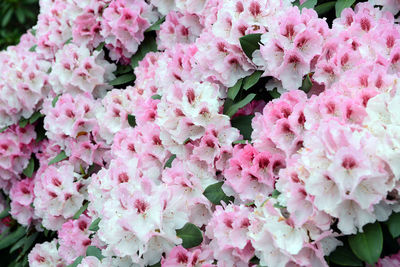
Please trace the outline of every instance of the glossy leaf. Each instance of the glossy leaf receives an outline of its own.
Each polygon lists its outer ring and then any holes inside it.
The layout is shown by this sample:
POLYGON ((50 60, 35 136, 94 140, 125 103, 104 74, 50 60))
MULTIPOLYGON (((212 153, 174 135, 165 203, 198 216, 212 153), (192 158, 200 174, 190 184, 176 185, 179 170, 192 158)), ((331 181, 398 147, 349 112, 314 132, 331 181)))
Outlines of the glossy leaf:
POLYGON ((363 266, 363 265, 362 261, 355 256, 348 245, 344 245, 346 246, 341 246, 336 248, 329 256, 329 260, 336 264, 343 266, 363 266))
POLYGON ((27 177, 32 177, 34 171, 35 165, 34 159, 35 158, 31 157, 27 166, 23 171, 23 174, 27 177))
POLYGON ((229 107, 227 111, 226 110, 226 115, 228 115, 230 117, 232 117, 238 110, 239 109, 245 106, 253 100, 256 95, 256 94, 253 93, 248 95, 245 98, 236 103, 235 103, 229 107))
POLYGON ((147 29, 146 30, 145 32, 155 31, 160 30, 160 26, 165 20, 165 16, 161 18, 152 25, 147 29))
POLYGON ((68 158, 65 152, 66 151, 61 151, 58 155, 49 162, 48 165, 51 165, 61 161, 68 158))
POLYGON ((361 232, 348 238, 351 249, 356 256, 360 259, 370 264, 376 263, 380 257, 381 252, 383 247, 383 239, 382 230, 379 221, 375 223, 364 226, 362 234, 361 232))
POLYGON ((95 246, 88 246, 86 252, 86 256, 93 256, 99 259, 99 260, 103 260, 101 259, 105 258, 102 254, 100 249, 95 246))
POLYGON ((336 17, 340 17, 342 12, 345 8, 348 8, 352 6, 355 2, 355 0, 337 0, 335 6, 336 13, 336 17))
POLYGON ((113 86, 125 84, 129 83, 135 80, 136 77, 135 76, 133 73, 129 73, 120 76, 109 82, 109 84, 113 86))
POLYGON ((128 117, 128 122, 131 127, 135 127, 136 125, 136 119, 134 115, 129 114, 128 117))
POLYGON ((183 228, 179 229, 176 230, 176 235, 182 239, 182 246, 187 249, 190 248, 197 246, 201 244, 203 240, 202 232, 200 230, 197 226, 191 223, 186 223, 183 228))
POLYGON ((393 238, 398 238, 400 235, 400 213, 393 213, 389 218, 389 219, 386 223, 388 227, 389 231, 393 238))
POLYGON ((89 202, 85 202, 87 203, 84 203, 78 211, 74 214, 73 218, 74 220, 78 219, 83 212, 88 208, 89 202))
POLYGON ((243 79, 239 79, 234 86, 230 87, 228 90, 227 96, 232 100, 234 100, 239 92, 241 88, 243 81, 243 79))
POLYGON ((19 226, 16 230, 0 240, 0 250, 10 246, 17 242, 17 241, 25 235, 25 228, 21 226, 19 226))
POLYGON ((153 37, 150 36, 146 37, 139 47, 137 52, 131 58, 131 65, 134 70, 138 65, 139 61, 141 61, 145 56, 148 52, 153 52, 157 51, 157 45, 156 41, 154 37, 153 37))
POLYGON ((251 59, 252 59, 252 55, 254 51, 259 49, 260 47, 261 34, 249 34, 239 38, 240 44, 245 54, 251 59))
POLYGON ((336 1, 329 1, 331 2, 326 2, 319 5, 315 6, 315 11, 319 14, 317 15, 322 15, 329 12, 331 10, 335 7, 336 1))
POLYGON ((94 231, 95 232, 99 230, 99 226, 98 225, 101 220, 101 218, 98 218, 94 220, 89 227, 90 232, 91 231, 94 231))
POLYGON ((223 182, 220 182, 210 185, 204 190, 203 195, 212 203, 216 205, 221 205, 221 201, 223 201, 227 204, 235 199, 232 198, 234 197, 228 197, 222 189, 223 182))
POLYGON ((313 9, 317 3, 317 0, 307 0, 307 1, 303 3, 303 4, 299 6, 299 9, 302 10, 304 8, 313 9))
POLYGON ((82 261, 84 257, 82 256, 78 256, 80 257, 77 257, 73 263, 67 266, 68 267, 77 267, 82 261))
POLYGON ((244 77, 243 85, 243 89, 246 90, 250 89, 253 86, 257 83, 263 73, 263 71, 255 71, 254 73, 249 76, 245 78, 244 77))

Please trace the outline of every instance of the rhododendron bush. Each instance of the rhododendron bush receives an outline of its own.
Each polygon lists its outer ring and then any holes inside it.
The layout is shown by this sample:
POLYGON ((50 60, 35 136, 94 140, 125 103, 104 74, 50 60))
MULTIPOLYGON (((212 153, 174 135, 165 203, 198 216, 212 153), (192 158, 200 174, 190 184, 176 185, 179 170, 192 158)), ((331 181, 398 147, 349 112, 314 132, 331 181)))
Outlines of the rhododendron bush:
POLYGON ((0 52, 0 244, 3 264, 10 266, 77 266, 81 267, 118 266, 202 266, 206 267, 251 266, 285 267, 294 266, 400 266, 400 62, 400 29, 397 18, 400 2, 396 0, 353 1, 223 0, 41 0, 37 25, 22 36, 19 44, 0 52))

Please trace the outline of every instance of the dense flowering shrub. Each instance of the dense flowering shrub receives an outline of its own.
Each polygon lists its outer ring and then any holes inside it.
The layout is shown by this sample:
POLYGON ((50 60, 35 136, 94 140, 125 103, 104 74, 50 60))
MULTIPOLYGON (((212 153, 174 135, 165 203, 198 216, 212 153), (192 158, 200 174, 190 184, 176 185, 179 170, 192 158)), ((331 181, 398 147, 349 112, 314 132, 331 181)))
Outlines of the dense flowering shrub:
POLYGON ((20 43, 0 52, 0 187, 0 249, 9 248, 11 255, 22 254, 9 262, 34 266, 167 266, 240 266, 306 266, 315 267, 372 264, 383 267, 399 265, 400 181, 400 31, 396 15, 400 8, 397 0, 373 1, 352 5, 354 1, 336 1, 337 18, 332 21, 323 18, 321 5, 312 10, 317 1, 263 0, 83 0, 41 0, 39 20, 36 26, 22 37, 20 43))

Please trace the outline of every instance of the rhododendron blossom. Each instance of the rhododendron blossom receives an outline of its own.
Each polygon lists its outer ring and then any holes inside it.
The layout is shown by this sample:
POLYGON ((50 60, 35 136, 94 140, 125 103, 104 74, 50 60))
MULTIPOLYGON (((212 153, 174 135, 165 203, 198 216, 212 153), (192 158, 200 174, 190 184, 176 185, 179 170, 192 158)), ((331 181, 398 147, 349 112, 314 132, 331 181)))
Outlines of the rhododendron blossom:
POLYGON ((342 1, 337 2, 272 0, 39 0, 40 12, 36 26, 23 35, 19 43, 0 52, 0 232, 0 250, 9 253, 5 260, 18 254, 12 266, 27 264, 31 266, 130 267, 164 266, 214 267, 283 266, 325 267, 344 263, 337 258, 348 257, 354 265, 399 266, 399 244, 397 227, 400 219, 400 31, 398 15, 400 4, 398 0, 342 1))

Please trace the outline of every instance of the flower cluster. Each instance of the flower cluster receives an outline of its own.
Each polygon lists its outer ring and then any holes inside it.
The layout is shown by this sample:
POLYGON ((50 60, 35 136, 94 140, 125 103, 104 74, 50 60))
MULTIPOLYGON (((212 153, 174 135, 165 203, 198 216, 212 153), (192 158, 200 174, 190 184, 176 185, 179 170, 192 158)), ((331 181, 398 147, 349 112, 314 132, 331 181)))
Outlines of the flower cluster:
MULTIPOLYGON (((298 7, 287 0, 83 0, 41 0, 38 23, 19 43, 0 54, 0 188, 10 200, 8 205, 0 194, 0 211, 10 205, 10 217, 0 224, 0 233, 11 224, 19 223, 33 231, 55 231, 58 237, 34 246, 29 255, 30 266, 149 266, 159 263, 163 266, 252 266, 257 264, 271 266, 329 266, 325 257, 342 244, 341 237, 363 231, 364 225, 386 220, 394 212, 399 212, 400 168, 400 29, 391 9, 400 7, 396 1, 386 0, 357 4, 354 9, 347 8, 330 24, 312 9, 298 7), (259 40, 246 47, 249 37, 259 40)), ((380 259, 379 267, 398 263, 398 254, 380 259)))

